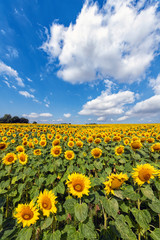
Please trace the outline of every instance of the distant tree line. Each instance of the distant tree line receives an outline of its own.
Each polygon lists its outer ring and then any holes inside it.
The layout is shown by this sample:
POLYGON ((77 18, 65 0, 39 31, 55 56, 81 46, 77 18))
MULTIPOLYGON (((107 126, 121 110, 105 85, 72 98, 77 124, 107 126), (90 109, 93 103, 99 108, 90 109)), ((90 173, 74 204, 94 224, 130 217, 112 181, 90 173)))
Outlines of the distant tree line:
POLYGON ((20 118, 17 116, 12 117, 10 114, 6 114, 1 118, 0 119, 0 123, 29 123, 29 120, 25 118, 24 117, 20 118))

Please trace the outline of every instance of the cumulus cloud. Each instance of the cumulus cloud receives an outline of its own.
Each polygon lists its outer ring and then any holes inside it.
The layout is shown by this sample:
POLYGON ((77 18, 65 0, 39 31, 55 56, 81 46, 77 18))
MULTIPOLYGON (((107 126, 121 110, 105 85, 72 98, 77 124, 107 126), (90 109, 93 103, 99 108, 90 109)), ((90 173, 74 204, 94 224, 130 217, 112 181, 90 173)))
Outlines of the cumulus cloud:
POLYGON ((50 113, 39 113, 41 114, 35 113, 32 113, 28 114, 24 114, 21 116, 25 117, 32 118, 47 117, 51 117, 54 116, 50 113))
POLYGON ((24 84, 22 79, 18 76, 18 72, 12 68, 1 61, 0 62, 0 75, 11 77, 15 78, 15 81, 16 79, 18 85, 22 87, 24 87, 24 84))
POLYGON ((160 94, 160 74, 159 74, 156 79, 150 79, 149 84, 152 88, 153 90, 156 95, 159 94, 160 94))
POLYGON ((133 103, 135 100, 134 92, 128 91, 124 91, 113 94, 108 94, 107 90, 105 91, 103 91, 100 96, 97 97, 97 98, 87 102, 79 113, 81 115, 91 115, 98 116, 100 120, 104 120, 108 115, 118 115, 123 113, 124 111, 124 107, 125 105, 133 103))
POLYGON ((72 116, 71 115, 70 113, 66 113, 66 115, 64 112, 64 117, 68 118, 72 116))
POLYGON ((136 117, 137 118, 143 117, 147 118, 148 117, 150 118, 156 116, 160 114, 160 95, 154 95, 156 96, 152 96, 152 97, 140 102, 136 103, 136 105, 130 109, 130 110, 125 113, 125 115, 117 119, 118 121, 122 121, 127 119, 130 118, 136 117))
POLYGON ((101 121, 102 122, 106 120, 106 117, 102 117, 104 116, 97 118, 97 121, 101 121))
POLYGON ((33 95, 26 91, 19 91, 19 94, 25 96, 27 98, 34 98, 34 95, 33 95))
POLYGON ((79 83, 90 82, 98 79, 111 77, 120 82, 124 82, 131 83, 144 77, 144 74, 146 70, 150 65, 155 56, 159 46, 160 40, 159 29, 160 31, 160 14, 157 12, 158 4, 152 2, 148 5, 146 1, 138 1, 138 2, 130 0, 108 0, 103 5, 101 9, 95 1, 95 3, 88 1, 84 3, 83 7, 74 24, 72 23, 67 27, 54 21, 50 29, 50 34, 48 34, 46 42, 44 42, 41 48, 53 59, 58 59, 60 68, 57 74, 62 79, 71 83, 79 83))

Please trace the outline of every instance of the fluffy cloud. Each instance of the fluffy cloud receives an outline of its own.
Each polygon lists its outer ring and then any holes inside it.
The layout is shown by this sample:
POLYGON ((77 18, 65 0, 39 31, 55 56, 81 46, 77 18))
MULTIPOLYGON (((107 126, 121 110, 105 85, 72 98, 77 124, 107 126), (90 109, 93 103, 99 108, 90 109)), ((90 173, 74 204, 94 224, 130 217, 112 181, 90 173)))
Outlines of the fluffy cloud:
POLYGON ((135 97, 133 92, 129 91, 125 91, 116 93, 117 94, 112 94, 108 95, 108 91, 106 90, 107 91, 103 91, 100 96, 97 97, 97 98, 87 102, 84 106, 83 104, 83 109, 78 113, 81 115, 92 115, 100 117, 96 120, 100 121, 105 120, 105 118, 109 115, 118 115, 123 113, 124 111, 124 105, 133 103, 135 101, 135 97))
POLYGON ((10 46, 8 46, 7 49, 6 57, 9 58, 17 58, 19 55, 18 51, 16 51, 18 50, 10 46))
POLYGON ((25 96, 27 98, 34 98, 34 95, 33 95, 26 91, 19 91, 19 94, 25 96))
POLYGON ((50 113, 39 113, 41 114, 35 113, 32 113, 28 114, 24 114, 21 116, 25 117, 32 118, 47 117, 51 117, 54 116, 50 113))
POLYGON ((22 80, 18 75, 18 72, 10 67, 11 66, 8 66, 4 63, 1 61, 0 62, 0 75, 2 75, 15 78, 15 81, 16 79, 18 85, 22 87, 24 87, 24 84, 22 80))
POLYGON ((156 79, 150 79, 149 84, 152 88, 155 94, 160 94, 160 74, 159 74, 156 79))
POLYGON ((70 113, 66 113, 65 115, 64 113, 64 117, 68 118, 72 116, 71 115, 70 113))
POLYGON ((53 22, 53 23, 50 29, 50 35, 47 36, 47 41, 43 43, 42 48, 52 59, 58 58, 60 68, 57 74, 61 78, 66 81, 73 83, 80 83, 92 81, 98 79, 111 77, 120 82, 125 82, 130 83, 139 79, 144 76, 145 71, 150 65, 154 58, 160 42, 160 37, 159 33, 160 25, 160 16, 157 12, 158 4, 147 4, 147 1, 138 1, 138 2, 130 0, 108 0, 100 10, 98 4, 88 1, 85 2, 81 11, 76 20, 75 24, 70 23, 69 27, 53 22))
POLYGON ((125 113, 125 115, 117 119, 118 121, 122 121, 127 119, 130 118, 136 117, 137 118, 143 117, 148 118, 148 117, 150 118, 156 116, 160 114, 160 95, 154 95, 156 96, 152 96, 152 97, 140 102, 136 103, 136 105, 130 110, 125 113))

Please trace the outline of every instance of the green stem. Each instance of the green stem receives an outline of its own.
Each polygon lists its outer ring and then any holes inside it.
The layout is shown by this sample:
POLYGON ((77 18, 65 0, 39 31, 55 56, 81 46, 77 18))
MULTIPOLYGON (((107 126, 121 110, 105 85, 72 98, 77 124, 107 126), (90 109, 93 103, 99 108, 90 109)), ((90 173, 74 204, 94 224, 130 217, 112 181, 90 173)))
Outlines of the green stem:
POLYGON ((5 216, 7 219, 8 215, 8 207, 9 199, 7 194, 6 205, 6 209, 5 216))

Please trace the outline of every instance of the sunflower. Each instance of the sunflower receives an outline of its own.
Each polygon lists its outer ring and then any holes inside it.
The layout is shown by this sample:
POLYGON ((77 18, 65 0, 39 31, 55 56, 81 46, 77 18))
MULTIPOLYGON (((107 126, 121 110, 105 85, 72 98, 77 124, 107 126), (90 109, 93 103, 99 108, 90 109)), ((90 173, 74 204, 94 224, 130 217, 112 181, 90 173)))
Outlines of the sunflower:
POLYGON ((116 136, 113 137, 113 141, 117 142, 121 141, 121 137, 116 135, 116 136))
POLYGON ((61 154, 62 150, 61 146, 56 146, 52 148, 51 149, 51 153, 53 157, 57 157, 61 154))
POLYGON ((57 209, 55 205, 56 203, 55 198, 56 200, 56 197, 52 191, 49 191, 45 189, 42 194, 42 192, 41 192, 38 198, 37 202, 40 208, 43 212, 43 216, 44 215, 48 217, 49 217, 51 211, 51 213, 56 213, 57 211, 57 209))
POLYGON ((77 147, 81 147, 82 149, 83 145, 83 142, 78 140, 76 143, 77 147))
POLYGON ((118 155, 122 155, 120 154, 124 153, 124 146, 120 145, 121 146, 117 146, 115 149, 115 154, 118 155))
POLYGON ((133 168, 134 172, 132 173, 132 177, 137 184, 140 185, 140 186, 146 182, 149 183, 150 179, 153 179, 155 174, 156 176, 158 173, 158 172, 154 167, 147 163, 148 164, 139 165, 135 168, 133 168))
POLYGON ((17 146, 16 149, 17 152, 24 152, 25 151, 24 147, 20 145, 21 146, 17 146))
POLYGON ((102 150, 99 148, 95 148, 91 150, 91 153, 94 158, 99 158, 102 154, 102 150))
POLYGON ((5 150, 7 148, 7 144, 4 142, 0 142, 0 150, 5 150))
POLYGON ((94 141, 95 144, 97 144, 101 143, 101 139, 100 138, 96 138, 94 141))
POLYGON ((16 207, 16 212, 18 213, 14 214, 14 217, 17 218, 19 224, 20 223, 22 222, 23 226, 23 227, 27 226, 29 227, 30 225, 35 223, 39 218, 39 214, 38 210, 35 205, 34 207, 33 201, 32 201, 28 204, 19 204, 17 208, 16 207))
POLYGON ((37 156, 41 155, 41 149, 35 149, 33 154, 37 156))
POLYGON ((71 148, 74 146, 74 142, 73 141, 69 141, 67 145, 71 148))
POLYGON ((108 178, 109 180, 103 183, 105 186, 104 190, 105 190, 107 195, 111 192, 113 194, 114 194, 114 190, 118 190, 124 182, 128 180, 128 178, 127 174, 119 173, 121 174, 114 174, 112 173, 108 178))
POLYGON ((78 196, 76 197, 81 198, 84 194, 87 195, 89 194, 89 188, 91 187, 90 185, 91 183, 89 178, 82 174, 76 173, 72 173, 72 174, 68 176, 68 181, 67 179, 66 183, 69 189, 69 192, 74 196, 78 196))
POLYGON ((107 143, 111 141, 111 138, 109 137, 105 137, 104 140, 105 143, 107 143))
POLYGON ((87 141, 88 143, 92 143, 93 141, 93 137, 91 136, 89 137, 88 137, 87 141))
POLYGON ((134 150, 135 151, 140 149, 142 146, 141 142, 139 141, 132 141, 130 145, 133 151, 134 150))
POLYGON ((73 151, 69 150, 65 151, 65 158, 68 160, 70 160, 74 159, 74 155, 75 156, 73 151))
POLYGON ((159 152, 160 150, 160 143, 156 143, 151 146, 151 151, 154 152, 159 152))
POLYGON ((42 140, 39 142, 40 146, 45 147, 47 143, 46 140, 42 140))
POLYGON ((13 153, 8 153, 3 159, 3 163, 7 165, 11 165, 13 163, 17 160, 17 156, 13 153))
POLYGON ((28 155, 22 152, 23 153, 19 153, 18 156, 19 162, 23 165, 25 165, 27 163, 28 159, 28 155))
POLYGON ((154 138, 148 138, 147 141, 149 143, 153 143, 155 141, 154 138))
POLYGON ((54 146, 60 145, 60 140, 59 139, 55 139, 54 141, 53 139, 52 146, 54 146))

